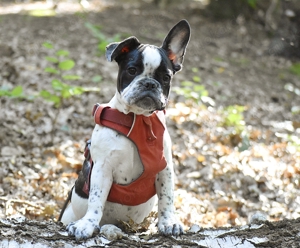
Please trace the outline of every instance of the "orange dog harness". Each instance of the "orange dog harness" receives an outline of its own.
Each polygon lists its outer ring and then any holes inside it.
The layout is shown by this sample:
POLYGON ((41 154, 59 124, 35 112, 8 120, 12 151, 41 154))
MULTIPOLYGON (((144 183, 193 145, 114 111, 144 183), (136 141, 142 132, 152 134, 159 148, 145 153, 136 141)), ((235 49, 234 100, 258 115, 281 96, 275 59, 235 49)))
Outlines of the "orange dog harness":
MULTIPOLYGON (((157 111, 148 117, 141 115, 137 115, 130 113, 126 115, 106 105, 95 104, 93 112, 95 123, 110 128, 127 137, 135 144, 138 150, 140 158, 144 168, 143 173, 134 181, 126 185, 122 185, 113 183, 107 200, 111 202, 119 203, 124 205, 133 206, 141 204, 147 201, 156 194, 155 183, 156 175, 166 167, 166 162, 163 151, 163 136, 165 128, 165 115, 163 111, 157 111)), ((90 175, 82 190, 88 195, 89 193, 90 175)), ((90 157, 89 150, 89 146, 87 146, 85 153, 86 158, 90 157)), ((92 158, 90 158, 91 163, 90 174, 93 166, 92 158)))

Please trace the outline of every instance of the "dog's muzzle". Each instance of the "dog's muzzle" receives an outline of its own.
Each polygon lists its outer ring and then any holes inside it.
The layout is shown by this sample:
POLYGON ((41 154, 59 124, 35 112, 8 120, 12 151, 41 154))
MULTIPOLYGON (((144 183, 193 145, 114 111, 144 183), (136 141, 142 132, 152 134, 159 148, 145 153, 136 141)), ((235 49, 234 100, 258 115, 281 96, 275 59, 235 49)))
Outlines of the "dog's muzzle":
POLYGON ((152 111, 159 110, 164 110, 166 106, 167 100, 165 96, 163 95, 161 87, 159 82, 153 79, 145 79, 147 80, 142 80, 138 83, 139 85, 137 94, 135 97, 135 103, 136 105, 145 109, 154 110, 152 111))

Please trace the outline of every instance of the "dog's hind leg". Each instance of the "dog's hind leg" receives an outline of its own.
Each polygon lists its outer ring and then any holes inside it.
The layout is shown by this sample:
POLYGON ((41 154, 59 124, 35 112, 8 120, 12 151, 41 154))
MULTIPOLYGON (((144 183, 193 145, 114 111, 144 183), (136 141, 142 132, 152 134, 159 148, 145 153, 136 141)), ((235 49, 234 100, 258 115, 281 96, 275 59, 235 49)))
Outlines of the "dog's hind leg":
POLYGON ((63 209, 59 220, 64 224, 66 225, 70 223, 78 220, 84 216, 87 210, 87 206, 88 200, 87 198, 84 198, 77 194, 76 189, 76 185, 75 183, 75 187, 73 187, 71 195, 70 204, 64 209, 66 210, 63 209))
POLYGON ((88 200, 79 196, 75 191, 75 187, 73 187, 70 193, 58 220, 62 222, 62 223, 66 225, 72 222, 76 221, 84 216, 86 212, 87 208, 87 202, 88 200), (68 206, 67 203, 70 202, 68 206))
POLYGON ((60 221, 65 225, 70 224, 68 223, 73 222, 79 219, 75 216, 75 215, 73 211, 72 205, 70 204, 69 204, 62 215, 60 220, 58 221, 60 221))
POLYGON ((58 219, 59 222, 63 222, 64 224, 64 221, 62 221, 63 216, 65 220, 65 217, 70 210, 72 210, 71 205, 72 204, 69 204, 71 200, 73 188, 74 188, 73 186, 69 193, 67 198, 63 206, 58 219), (69 209, 70 207, 71 209, 69 209))
POLYGON ((83 170, 79 172, 78 178, 75 183, 75 184, 70 191, 59 216, 58 221, 60 221, 66 224, 79 219, 75 214, 74 211, 74 207, 77 214, 77 212, 81 213, 82 208, 82 204, 87 202, 86 201, 87 197, 88 199, 88 192, 84 192, 84 188, 85 184, 89 184, 89 179, 91 166, 92 162, 90 156, 90 150, 91 140, 88 140, 86 144, 85 151, 85 155, 84 153, 85 158, 82 169, 83 170), (75 202, 73 206, 71 202, 72 200, 75 202), (79 211, 77 211, 78 209, 77 209, 79 205, 79 211))

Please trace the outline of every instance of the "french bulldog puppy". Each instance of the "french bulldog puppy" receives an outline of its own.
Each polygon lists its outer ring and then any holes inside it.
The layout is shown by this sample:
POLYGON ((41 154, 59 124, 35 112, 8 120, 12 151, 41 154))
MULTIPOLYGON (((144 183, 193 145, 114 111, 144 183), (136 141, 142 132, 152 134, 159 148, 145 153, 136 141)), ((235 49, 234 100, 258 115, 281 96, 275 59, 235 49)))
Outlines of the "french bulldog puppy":
POLYGON ((147 44, 141 44, 136 37, 130 37, 122 41, 109 44, 106 50, 106 57, 108 61, 117 61, 119 68, 116 93, 107 105, 95 105, 93 112, 96 124, 90 142, 87 143, 83 167, 61 213, 59 220, 66 225, 69 235, 73 235, 78 240, 90 238, 97 229, 111 240, 122 236, 121 230, 115 226, 119 220, 128 221, 129 218, 138 223, 147 217, 155 204, 158 196, 158 230, 161 234, 178 236, 184 232, 182 226, 175 217, 173 193, 174 187, 171 141, 165 122, 165 110, 168 100, 172 77, 181 70, 186 48, 190 38, 190 26, 186 20, 182 20, 171 29, 164 40, 161 47, 147 44))

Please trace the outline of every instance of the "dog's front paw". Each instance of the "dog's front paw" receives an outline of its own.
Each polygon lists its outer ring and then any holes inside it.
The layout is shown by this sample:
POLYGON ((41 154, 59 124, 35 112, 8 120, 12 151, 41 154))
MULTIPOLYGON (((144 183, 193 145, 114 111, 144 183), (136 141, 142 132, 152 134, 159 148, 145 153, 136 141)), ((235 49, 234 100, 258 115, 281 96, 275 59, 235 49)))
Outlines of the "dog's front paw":
POLYGON ((176 236, 176 237, 182 234, 183 234, 183 228, 181 223, 177 221, 175 216, 168 216, 170 217, 161 216, 158 222, 158 229, 159 233, 167 236, 170 235, 176 236))
POLYGON ((112 241, 115 240, 120 239, 125 235, 120 228, 119 228, 114 225, 110 224, 106 224, 101 227, 100 232, 102 234, 108 239, 112 241))
POLYGON ((71 222, 67 227, 68 234, 71 236, 75 236, 76 240, 79 240, 86 239, 92 236, 94 232, 95 231, 100 229, 100 228, 97 222, 91 219, 81 219, 75 222, 71 222))

